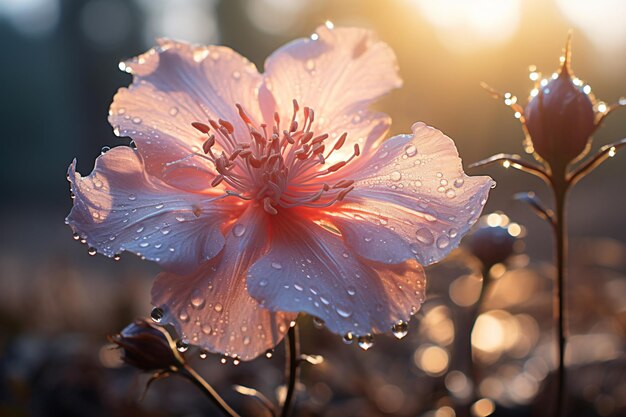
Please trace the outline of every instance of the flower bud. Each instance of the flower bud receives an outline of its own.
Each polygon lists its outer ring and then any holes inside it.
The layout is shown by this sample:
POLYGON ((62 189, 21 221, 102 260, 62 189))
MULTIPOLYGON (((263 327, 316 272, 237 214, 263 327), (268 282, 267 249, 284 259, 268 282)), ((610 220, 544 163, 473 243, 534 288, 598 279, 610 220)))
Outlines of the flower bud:
POLYGON ((156 327, 144 320, 138 320, 124 328, 120 334, 110 337, 110 340, 117 345, 123 350, 123 361, 130 365, 145 371, 153 371, 170 369, 181 365, 182 359, 171 346, 170 339, 167 337, 164 329, 156 327))
POLYGON ((514 223, 510 223, 506 215, 499 213, 492 213, 488 215, 482 216, 478 223, 478 227, 474 233, 468 238, 468 248, 471 254, 481 261, 485 269, 489 269, 495 264, 504 262, 514 253, 515 245, 522 230, 521 226, 514 223))
POLYGON ((584 152, 589 142, 590 137, 595 128, 595 117, 592 100, 579 84, 574 82, 569 63, 569 40, 558 76, 546 84, 537 86, 537 93, 530 101, 524 111, 525 125, 535 152, 553 168, 564 167, 573 160, 584 152))

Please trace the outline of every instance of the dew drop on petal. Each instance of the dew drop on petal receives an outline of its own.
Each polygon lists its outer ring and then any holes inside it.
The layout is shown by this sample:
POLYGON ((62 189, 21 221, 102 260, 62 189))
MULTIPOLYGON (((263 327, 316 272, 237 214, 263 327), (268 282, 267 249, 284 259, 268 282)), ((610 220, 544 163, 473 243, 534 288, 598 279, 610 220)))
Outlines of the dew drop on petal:
POLYGON ((132 123, 136 124, 140 124, 142 123, 142 119, 139 117, 136 117, 132 118, 132 123))
POLYGON ((349 332, 345 334, 344 334, 342 338, 343 342, 346 344, 352 344, 354 340, 355 337, 354 337, 353 333, 349 332))
POLYGON ((271 264, 272 268, 277 269, 275 270, 280 270, 282 269, 282 265, 280 263, 276 262, 272 262, 271 264))
POLYGON ((161 308, 157 307, 154 307, 151 311, 150 316, 152 320, 156 323, 160 323, 163 318, 164 314, 164 312, 161 308))
POLYGON ((313 324, 315 328, 320 329, 324 327, 325 322, 321 319, 317 317, 313 317, 313 324))
POLYGON ((220 303, 216 303, 214 307, 214 310, 219 313, 220 311, 221 313, 223 309, 223 305, 220 303))
POLYGON ((200 360, 201 359, 206 359, 208 355, 207 351, 203 350, 202 349, 199 353, 200 360))
POLYGON ((398 339, 401 339, 405 337, 408 333, 408 324, 401 320, 397 322, 392 326, 392 332, 394 336, 398 339))
POLYGON ((190 302, 193 308, 200 309, 204 307, 205 301, 204 296, 203 298, 201 291, 198 289, 196 289, 192 292, 190 302))
POLYGON ((315 61, 312 59, 308 59, 305 64, 305 68, 309 71, 313 71, 315 68, 315 61))
POLYGON ((370 334, 365 334, 367 335, 359 336, 357 340, 357 341, 360 348, 364 350, 368 350, 369 349, 373 346, 374 342, 373 336, 370 334))
POLYGON ((443 235, 442 235, 438 237, 436 242, 437 246, 439 249, 443 249, 449 246, 450 242, 449 238, 447 236, 443 235))
POLYGON ((460 188, 462 187, 464 183, 464 179, 463 178, 459 178, 454 181, 454 185, 456 188, 460 188))
POLYGON ((73 239, 77 241, 80 240, 80 236, 76 231, 75 234, 74 232, 72 236, 73 238, 73 239))
POLYGON ((233 235, 237 237, 239 237, 243 236, 246 230, 246 226, 245 226, 241 224, 235 224, 232 230, 233 235))
POLYGON ((95 248, 91 247, 89 248, 88 249, 88 254, 91 256, 95 256, 97 252, 97 250, 95 248))
POLYGON ((391 180, 394 181, 400 181, 402 178, 402 174, 398 171, 393 171, 390 175, 391 180))
POLYGON ((265 352, 265 356, 268 360, 269 359, 273 357, 273 353, 274 353, 273 349, 269 349, 265 352))
POLYGON ((335 309, 338 315, 345 318, 349 318, 352 314, 352 311, 348 310, 347 308, 336 306, 335 309))
POLYGON ((210 325, 206 324, 205 324, 201 326, 201 330, 203 334, 208 335, 210 335, 212 330, 212 328, 210 325))
POLYGON ((129 194, 128 197, 129 200, 131 201, 135 201, 137 197, 135 197, 137 196, 133 194, 129 194))
POLYGON ((417 153, 417 149, 415 145, 411 144, 405 148, 405 155, 408 157, 412 157, 416 155, 417 153))
POLYGON ((169 113, 170 116, 176 116, 179 112, 179 111, 178 107, 175 106, 170 108, 169 113))
POLYGON ((429 229, 425 228, 421 228, 416 231, 416 237, 419 242, 425 245, 432 245, 434 242, 434 237, 432 233, 429 229))

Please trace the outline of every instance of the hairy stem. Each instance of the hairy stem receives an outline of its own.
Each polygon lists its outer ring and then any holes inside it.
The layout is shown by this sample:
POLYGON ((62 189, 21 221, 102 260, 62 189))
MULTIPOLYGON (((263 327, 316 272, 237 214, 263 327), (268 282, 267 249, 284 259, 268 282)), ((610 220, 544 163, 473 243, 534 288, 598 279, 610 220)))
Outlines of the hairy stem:
POLYGON ((292 410, 295 397, 295 390, 298 377, 299 360, 300 354, 298 333, 295 324, 288 331, 285 341, 286 345, 286 367, 287 391, 281 414, 281 417, 288 417, 292 410))
POLYGON ((211 385, 205 380, 192 368, 188 364, 184 364, 180 371, 180 375, 184 376, 200 389, 213 403, 224 415, 231 417, 240 417, 240 415, 233 410, 219 395, 211 385))

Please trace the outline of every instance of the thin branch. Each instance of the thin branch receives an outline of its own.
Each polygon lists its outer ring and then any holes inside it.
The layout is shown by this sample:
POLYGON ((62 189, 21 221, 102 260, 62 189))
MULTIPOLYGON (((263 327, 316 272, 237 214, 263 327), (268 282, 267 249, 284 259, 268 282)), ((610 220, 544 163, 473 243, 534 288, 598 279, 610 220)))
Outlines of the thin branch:
POLYGON ((588 159, 581 165, 568 174, 567 180, 571 187, 581 179, 588 174, 605 161, 605 160, 614 156, 620 148, 626 146, 626 138, 622 139, 609 145, 602 146, 597 153, 592 157, 588 159))
POLYGON ((511 167, 534 175, 544 180, 547 184, 551 184, 551 176, 542 166, 523 160, 518 154, 507 154, 501 153, 474 163, 470 164, 469 169, 474 168, 491 165, 496 163, 501 162, 503 167, 507 168, 511 167))
POLYGON ((534 192, 522 192, 514 195, 513 197, 514 199, 525 203, 529 205, 538 216, 549 223, 554 227, 555 223, 554 212, 546 207, 542 201, 537 197, 534 192))
POLYGON ((233 385, 233 389, 239 394, 251 397, 255 399, 265 407, 270 413, 272 417, 276 417, 276 411, 273 403, 262 393, 258 390, 240 385, 233 385))

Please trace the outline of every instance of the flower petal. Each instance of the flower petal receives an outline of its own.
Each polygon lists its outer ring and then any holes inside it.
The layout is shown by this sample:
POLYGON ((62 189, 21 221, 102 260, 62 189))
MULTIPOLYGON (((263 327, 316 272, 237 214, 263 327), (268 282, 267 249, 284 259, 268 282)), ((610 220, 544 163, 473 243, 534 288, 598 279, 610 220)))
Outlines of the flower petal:
POLYGON ((227 233, 226 242, 223 252, 217 257, 206 263, 190 275, 180 275, 172 273, 163 273, 158 276, 152 291, 152 304, 164 309, 164 322, 173 323, 182 336, 194 344, 213 352, 239 357, 243 360, 250 360, 279 343, 289 328, 289 323, 296 318, 296 314, 269 311, 261 307, 246 291, 246 273, 249 266, 267 250, 267 215, 259 206, 250 206, 227 233))
MULTIPOLYGON (((292 100, 297 99, 300 105, 313 108, 315 112, 314 130, 337 137, 344 132, 348 132, 348 141, 360 143, 362 151, 366 151, 385 134, 391 121, 386 114, 367 111, 368 106, 376 99, 401 85, 402 81, 399 77, 395 55, 389 46, 378 39, 372 31, 358 28, 331 28, 321 25, 316 31, 317 39, 303 38, 290 42, 273 53, 265 62, 265 87, 272 93, 279 113, 283 119, 290 120, 292 112, 292 100)), ((339 151, 329 162, 345 157, 339 151)), ((345 152, 352 152, 352 144, 347 144, 345 152)))
POLYGON ((459 244, 460 240, 480 215, 493 182, 488 176, 468 176, 463 172, 462 165, 453 141, 439 131, 422 123, 416 123, 413 127, 413 134, 396 136, 385 142, 368 160, 367 168, 349 173, 355 180, 356 188, 347 196, 342 204, 330 207, 336 217, 336 225, 343 234, 347 244, 365 258, 387 263, 386 256, 393 264, 401 258, 408 259, 413 254, 420 263, 426 265, 440 260, 459 244), (381 237, 367 244, 363 241, 363 234, 381 237), (369 222, 371 226, 365 226, 360 222, 369 222))
MULTIPOLYGON (((261 119, 257 95, 262 78, 253 64, 229 48, 219 46, 197 47, 188 44, 161 39, 158 46, 120 66, 135 75, 130 87, 119 90, 114 99, 109 112, 109 121, 118 135, 131 136, 146 162, 146 167, 152 175, 159 176, 168 162, 179 160, 194 152, 200 152, 207 137, 191 126, 192 122, 206 122, 209 118, 229 120, 237 130, 248 136, 248 129, 239 117, 235 104, 241 104, 252 119, 261 119)), ((194 158, 186 164, 193 163, 211 171, 213 166, 199 158, 194 158)))
POLYGON ((338 235, 297 213, 282 211, 279 219, 273 219, 271 250, 250 268, 248 276, 248 292, 263 305, 273 311, 306 312, 322 319, 330 330, 339 334, 351 332, 356 335, 386 332, 399 320, 409 321, 410 315, 418 310, 424 298, 425 278, 423 268, 413 259, 393 266, 364 260, 353 254, 338 235))
POLYGON ((167 269, 192 270, 205 260, 212 258, 220 252, 225 242, 220 229, 229 218, 238 215, 238 208, 229 200, 216 200, 222 196, 186 193, 146 174, 140 155, 129 147, 122 146, 114 148, 97 158, 94 169, 89 176, 83 177, 75 171, 76 160, 69 166, 68 176, 74 196, 74 205, 66 220, 72 229, 92 247, 110 258, 124 251, 129 251, 158 263, 167 269))

